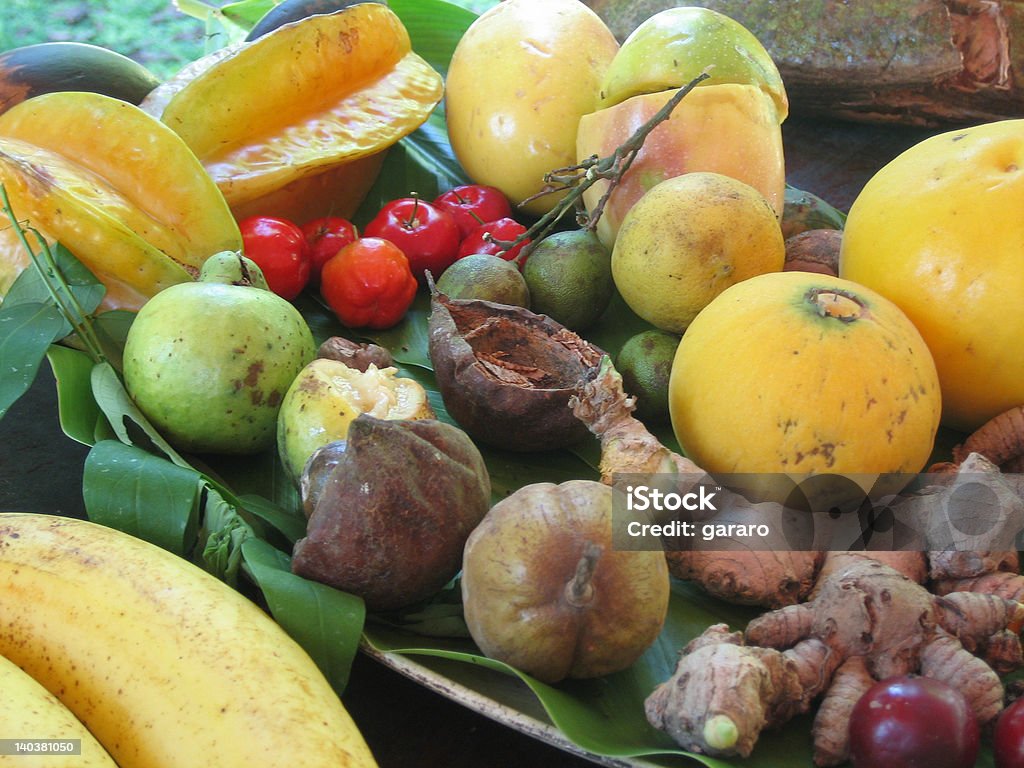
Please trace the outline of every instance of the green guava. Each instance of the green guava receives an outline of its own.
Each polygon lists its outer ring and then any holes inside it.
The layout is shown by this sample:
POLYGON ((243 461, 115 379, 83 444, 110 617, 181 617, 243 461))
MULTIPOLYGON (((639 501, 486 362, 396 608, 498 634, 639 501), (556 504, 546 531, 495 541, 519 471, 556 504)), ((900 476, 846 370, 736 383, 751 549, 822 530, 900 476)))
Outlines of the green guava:
POLYGON ((124 350, 124 377, 126 388, 139 408, 171 445, 180 450, 199 453, 252 454, 274 446, 277 415, 288 387, 304 366, 314 358, 316 349, 312 334, 303 317, 293 305, 269 291, 254 287, 202 281, 175 285, 165 289, 142 306, 129 331, 124 350))

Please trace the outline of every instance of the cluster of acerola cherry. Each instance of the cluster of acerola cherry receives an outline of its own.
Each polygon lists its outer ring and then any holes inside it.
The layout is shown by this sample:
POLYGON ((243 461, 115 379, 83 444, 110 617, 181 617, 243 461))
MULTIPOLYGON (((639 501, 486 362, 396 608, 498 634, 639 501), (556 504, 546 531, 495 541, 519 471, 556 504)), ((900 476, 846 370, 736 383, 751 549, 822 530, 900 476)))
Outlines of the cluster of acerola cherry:
POLYGON ((527 228, 513 218, 510 202, 501 191, 491 186, 471 184, 453 187, 429 202, 413 195, 386 203, 360 234, 352 221, 336 216, 319 217, 301 225, 280 217, 254 215, 239 221, 243 242, 243 253, 261 268, 271 290, 289 300, 295 299, 308 285, 316 287, 343 324, 353 327, 389 327, 401 319, 429 271, 435 279, 450 265, 463 256, 479 253, 495 254, 515 263, 528 240, 509 247, 527 228), (368 321, 365 312, 352 311, 358 304, 373 300, 384 308, 368 321), (378 283, 368 294, 366 283, 378 283))

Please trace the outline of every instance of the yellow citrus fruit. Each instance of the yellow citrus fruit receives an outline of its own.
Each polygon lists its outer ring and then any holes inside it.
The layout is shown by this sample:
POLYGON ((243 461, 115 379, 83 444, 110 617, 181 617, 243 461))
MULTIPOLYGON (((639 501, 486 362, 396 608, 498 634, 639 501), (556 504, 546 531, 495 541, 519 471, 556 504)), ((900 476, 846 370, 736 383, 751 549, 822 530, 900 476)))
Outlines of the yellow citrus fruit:
POLYGON ((930 458, 939 422, 941 398, 935 364, 918 330, 896 305, 870 289, 834 276, 800 272, 780 272, 753 277, 724 291, 695 319, 678 346, 670 379, 670 411, 673 430, 684 452, 706 471, 726 473, 783 473, 787 475, 899 473, 918 473, 930 458))
POLYGON ((925 140, 895 158, 868 181, 850 209, 840 252, 840 275, 875 289, 900 306, 918 328, 935 358, 943 393, 943 423, 970 432, 995 415, 1024 402, 1024 355, 1019 347, 1024 336, 1024 192, 1024 120, 1007 120, 944 133, 925 140))
POLYGON ((620 295, 635 313, 661 330, 683 333, 700 311, 726 288, 756 275, 782 270, 785 258, 784 240, 776 213, 762 194, 746 183, 718 173, 692 172, 664 180, 647 191, 626 215, 612 251, 612 274, 620 295))

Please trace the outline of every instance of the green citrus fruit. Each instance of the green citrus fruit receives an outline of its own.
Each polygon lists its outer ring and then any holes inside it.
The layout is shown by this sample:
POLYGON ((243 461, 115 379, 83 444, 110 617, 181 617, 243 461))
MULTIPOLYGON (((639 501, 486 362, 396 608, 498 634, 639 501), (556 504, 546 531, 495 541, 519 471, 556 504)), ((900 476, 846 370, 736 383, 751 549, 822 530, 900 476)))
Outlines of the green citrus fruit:
POLYGON ((614 292, 610 253, 592 231, 582 229, 555 233, 543 239, 529 255, 523 267, 523 274, 530 292, 533 312, 547 315, 573 331, 581 331, 596 322, 607 308, 614 292))
POLYGON ((525 279, 514 263, 491 254, 471 254, 457 260, 444 271, 436 283, 437 290, 452 299, 469 299, 484 300, 507 305, 529 308, 532 303, 525 279))
POLYGON ((681 337, 676 334, 656 329, 641 332, 628 339, 621 347, 614 365, 622 377, 624 390, 636 399, 636 416, 644 421, 669 421, 669 381, 676 351, 681 337))

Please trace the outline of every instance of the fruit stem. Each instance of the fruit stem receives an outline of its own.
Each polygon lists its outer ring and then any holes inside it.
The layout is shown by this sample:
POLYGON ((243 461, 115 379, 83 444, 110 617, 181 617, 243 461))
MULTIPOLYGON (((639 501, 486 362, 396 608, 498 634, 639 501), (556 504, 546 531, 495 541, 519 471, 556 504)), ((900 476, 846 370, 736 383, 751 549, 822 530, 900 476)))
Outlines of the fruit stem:
POLYGON ((577 564, 573 578, 566 586, 565 592, 567 601, 574 607, 582 607, 590 603, 593 599, 594 590, 592 579, 598 560, 602 553, 602 547, 592 542, 587 542, 584 547, 583 553, 577 564))
POLYGON ((852 323, 864 315, 866 311, 864 303, 856 295, 833 287, 832 289, 813 289, 808 295, 809 300, 813 303, 818 314, 822 317, 830 317, 845 323, 852 323))
POLYGON ((556 169, 544 175, 545 186, 542 190, 520 202, 520 206, 545 195, 565 191, 565 195, 553 207, 524 232, 511 241, 489 239, 507 251, 525 243, 519 258, 523 262, 544 236, 551 232, 564 214, 571 208, 575 208, 577 224, 590 230, 595 229, 610 195, 620 182, 641 149, 647 137, 660 123, 669 118, 673 110, 692 89, 711 76, 705 71, 677 91, 655 114, 609 155, 604 157, 593 155, 578 164, 556 169), (609 186, 590 214, 586 213, 582 200, 584 193, 599 180, 609 180, 609 186))

